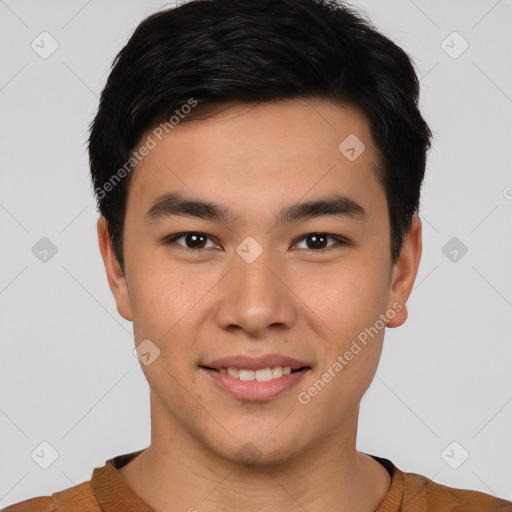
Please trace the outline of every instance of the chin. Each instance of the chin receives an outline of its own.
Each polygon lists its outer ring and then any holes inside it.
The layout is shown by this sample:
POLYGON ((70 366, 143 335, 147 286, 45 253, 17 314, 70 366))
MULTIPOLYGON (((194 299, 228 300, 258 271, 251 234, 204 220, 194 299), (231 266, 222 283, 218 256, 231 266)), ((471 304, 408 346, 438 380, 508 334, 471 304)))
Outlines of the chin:
POLYGON ((293 446, 282 446, 281 448, 274 446, 270 447, 266 442, 259 443, 256 441, 242 441, 236 446, 230 446, 225 448, 222 452, 217 454, 233 463, 239 465, 249 468, 261 468, 281 465, 287 463, 292 459, 299 456, 297 443, 293 443, 293 446))

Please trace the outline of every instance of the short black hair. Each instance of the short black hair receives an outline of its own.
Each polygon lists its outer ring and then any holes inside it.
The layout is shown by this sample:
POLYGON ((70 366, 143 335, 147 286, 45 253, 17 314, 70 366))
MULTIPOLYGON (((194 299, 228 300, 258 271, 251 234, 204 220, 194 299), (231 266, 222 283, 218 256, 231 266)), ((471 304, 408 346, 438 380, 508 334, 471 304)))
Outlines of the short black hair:
POLYGON ((99 211, 107 220, 109 233, 118 262, 124 273, 123 232, 127 194, 131 173, 138 163, 133 153, 148 130, 165 121, 168 130, 173 127, 172 117, 182 122, 215 115, 216 107, 228 103, 255 103, 289 99, 319 98, 359 107, 369 120, 372 139, 379 156, 378 176, 386 194, 391 229, 390 242, 391 260, 394 264, 399 256, 413 217, 419 210, 420 191, 424 177, 427 153, 432 135, 418 108, 419 82, 411 59, 406 52, 377 30, 370 20, 345 3, 328 0, 192 0, 178 6, 152 14, 140 23, 127 43, 116 56, 100 100, 98 111, 91 124, 88 148, 92 180, 99 211))

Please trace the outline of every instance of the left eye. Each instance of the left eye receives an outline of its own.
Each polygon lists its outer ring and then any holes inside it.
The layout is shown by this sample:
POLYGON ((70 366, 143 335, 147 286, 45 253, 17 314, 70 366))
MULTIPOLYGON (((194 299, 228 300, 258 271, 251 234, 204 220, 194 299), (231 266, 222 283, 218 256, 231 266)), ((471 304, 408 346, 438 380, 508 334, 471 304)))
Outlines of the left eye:
POLYGON ((347 243, 343 239, 324 233, 312 233, 302 237, 300 240, 306 240, 306 249, 322 250, 337 244, 340 245, 347 243), (334 240, 335 244, 326 245, 328 239, 334 240))

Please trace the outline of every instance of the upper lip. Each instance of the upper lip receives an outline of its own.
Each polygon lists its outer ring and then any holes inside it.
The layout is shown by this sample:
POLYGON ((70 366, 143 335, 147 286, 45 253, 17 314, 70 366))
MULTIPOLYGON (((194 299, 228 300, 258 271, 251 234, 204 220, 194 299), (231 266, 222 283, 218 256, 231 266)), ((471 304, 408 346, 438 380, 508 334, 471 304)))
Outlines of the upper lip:
POLYGON ((267 354, 257 357, 253 357, 241 355, 230 356, 205 363, 199 366, 217 369, 226 368, 230 367, 240 369, 255 370, 270 367, 274 367, 278 366, 285 367, 289 366, 292 369, 296 369, 310 366, 306 363, 293 358, 278 354, 267 354))

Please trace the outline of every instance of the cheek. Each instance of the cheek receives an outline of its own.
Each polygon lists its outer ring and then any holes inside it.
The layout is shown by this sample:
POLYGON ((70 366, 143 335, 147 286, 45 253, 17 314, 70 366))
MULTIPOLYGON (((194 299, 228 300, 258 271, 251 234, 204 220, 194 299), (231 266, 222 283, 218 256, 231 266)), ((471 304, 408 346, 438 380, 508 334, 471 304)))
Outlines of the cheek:
POLYGON ((185 339, 188 331, 192 335, 193 326, 211 298, 207 291, 213 288, 216 280, 212 272, 201 271, 198 266, 191 264, 175 264, 156 258, 146 258, 137 268, 131 277, 130 298, 132 304, 134 332, 137 340, 147 338, 164 341, 185 339), (180 336, 175 335, 179 332, 180 336))
POLYGON ((298 295, 312 312, 316 314, 330 330, 344 340, 351 336, 356 336, 360 330, 373 324, 386 307, 388 291, 387 282, 387 276, 375 261, 365 261, 362 255, 337 265, 331 265, 304 272, 305 278, 296 278, 295 288, 300 291, 298 295))
POLYGON ((161 338, 183 315, 182 309, 187 301, 184 295, 187 291, 183 280, 171 274, 168 268, 164 273, 160 267, 148 261, 137 266, 136 271, 130 274, 130 298, 132 306, 134 331, 139 333, 139 336, 161 338))

